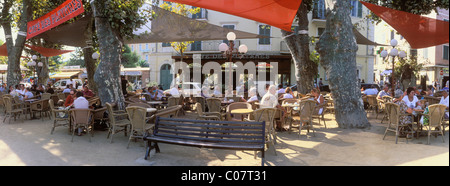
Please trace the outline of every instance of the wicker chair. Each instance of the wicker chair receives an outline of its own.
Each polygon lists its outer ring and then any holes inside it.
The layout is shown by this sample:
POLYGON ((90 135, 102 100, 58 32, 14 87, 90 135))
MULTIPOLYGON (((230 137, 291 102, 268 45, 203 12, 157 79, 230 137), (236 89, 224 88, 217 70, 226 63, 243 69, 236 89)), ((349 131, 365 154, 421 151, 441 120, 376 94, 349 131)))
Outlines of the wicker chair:
POLYGON ((431 105, 427 108, 429 109, 429 114, 423 114, 424 116, 429 118, 429 124, 424 126, 428 129, 428 137, 427 144, 430 144, 430 137, 432 133, 440 133, 444 144, 445 142, 443 130, 443 126, 442 124, 445 112, 445 110, 447 106, 442 104, 433 104, 435 105, 431 105), (434 129, 438 129, 439 130, 434 130, 434 129))
POLYGON ((377 114, 378 110, 378 107, 376 95, 367 95, 366 98, 367 96, 368 106, 368 110, 371 110, 376 112, 377 114))
POLYGON ((90 109, 72 109, 71 108, 70 113, 72 124, 72 139, 71 141, 73 142, 74 135, 78 128, 83 127, 85 127, 89 136, 89 142, 91 142, 91 138, 93 135, 93 125, 92 110, 90 109))
MULTIPOLYGON (((313 100, 303 100, 299 102, 299 106, 298 113, 300 118, 299 120, 300 122, 298 127, 299 129, 299 136, 300 138, 302 128, 303 129, 306 128, 308 133, 309 133, 310 128, 313 132, 314 137, 315 136, 315 132, 313 127, 312 118, 315 108, 317 102, 313 100)), ((293 126, 292 125, 292 121, 289 127, 289 133, 290 133, 293 126)))
MULTIPOLYGON (((410 114, 404 114, 400 113, 400 106, 394 103, 386 103, 385 105, 385 109, 388 116, 388 125, 385 131, 385 133, 383 137, 383 141, 385 139, 387 132, 395 132, 395 141, 396 145, 398 142, 398 138, 400 134, 400 129, 403 128, 408 128, 410 132, 409 133, 413 134, 413 132, 412 123, 403 123, 403 125, 400 121, 400 117, 408 116, 412 117, 412 115, 410 114)), ((408 138, 406 138, 407 144, 408 142, 408 138)))
POLYGON ((37 112, 39 112, 42 120, 45 118, 42 115, 42 113, 48 114, 48 112, 50 112, 49 99, 40 99, 42 100, 35 101, 30 104, 31 113, 34 115, 37 112))
POLYGON ((254 111, 253 112, 253 113, 255 120, 245 120, 248 121, 254 121, 258 122, 265 121, 265 129, 266 127, 265 134, 266 135, 265 142, 268 148, 269 148, 269 144, 272 144, 275 155, 277 155, 276 152, 275 146, 277 137, 274 126, 274 120, 277 109, 275 108, 262 108, 254 111))
POLYGON ((51 133, 52 135, 56 127, 63 126, 69 126, 70 122, 70 114, 69 110, 64 110, 66 109, 61 110, 55 109, 54 104, 54 102, 51 98, 49 101, 50 110, 50 114, 51 118, 53 121, 53 126, 51 130, 51 133))
POLYGON ((325 129, 327 128, 327 127, 324 116, 327 111, 327 109, 328 101, 326 100, 325 99, 324 103, 320 104, 315 106, 315 110, 313 114, 313 119, 318 118, 319 122, 320 125, 322 119, 322 121, 323 121, 325 129), (319 110, 322 109, 322 113, 320 114, 319 115, 319 110))
POLYGON ((252 105, 246 102, 236 102, 228 105, 226 111, 226 119, 229 121, 242 121, 242 115, 236 115, 232 116, 231 113, 232 110, 237 109, 252 109, 252 105))
POLYGON ((200 103, 196 103, 194 106, 198 114, 197 119, 208 120, 221 120, 221 114, 218 112, 204 112, 202 108, 203 108, 201 104, 200 103))
MULTIPOLYGON (((5 107, 5 116, 3 122, 4 123, 8 117, 9 119, 9 124, 10 122, 11 117, 15 117, 14 118, 15 121, 17 115, 18 116, 20 117, 21 114, 25 114, 23 113, 23 109, 14 109, 12 101, 12 98, 8 96, 4 96, 3 99, 5 107)), ((22 121, 23 123, 23 118, 22 121)))
POLYGON ((127 113, 131 123, 131 127, 129 139, 127 144, 127 148, 129 148, 129 144, 132 139, 135 139, 139 138, 141 139, 147 135, 153 125, 148 125, 146 122, 146 116, 147 112, 146 108, 138 106, 130 106, 126 108, 127 113))
POLYGON ((112 143, 114 134, 118 133, 123 131, 125 136, 127 136, 127 127, 130 126, 131 126, 131 122, 127 119, 128 114, 126 112, 120 111, 114 111, 113 108, 112 104, 108 103, 105 104, 107 109, 109 122, 109 129, 107 137, 107 140, 111 135, 110 143, 112 143))

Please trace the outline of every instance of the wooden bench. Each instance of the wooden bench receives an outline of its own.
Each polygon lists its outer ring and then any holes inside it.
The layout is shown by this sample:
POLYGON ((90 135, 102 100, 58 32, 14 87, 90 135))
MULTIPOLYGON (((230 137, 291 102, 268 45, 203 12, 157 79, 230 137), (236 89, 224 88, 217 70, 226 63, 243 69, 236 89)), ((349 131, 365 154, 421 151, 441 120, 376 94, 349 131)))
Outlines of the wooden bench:
POLYGON ((265 122, 247 122, 225 121, 193 120, 188 119, 170 118, 156 117, 155 126, 152 135, 145 136, 144 139, 148 141, 147 145, 148 145, 145 157, 146 160, 151 150, 156 148, 156 153, 160 153, 158 142, 178 145, 189 146, 204 148, 229 149, 232 150, 248 150, 261 151, 262 166, 264 166, 265 125, 265 122))

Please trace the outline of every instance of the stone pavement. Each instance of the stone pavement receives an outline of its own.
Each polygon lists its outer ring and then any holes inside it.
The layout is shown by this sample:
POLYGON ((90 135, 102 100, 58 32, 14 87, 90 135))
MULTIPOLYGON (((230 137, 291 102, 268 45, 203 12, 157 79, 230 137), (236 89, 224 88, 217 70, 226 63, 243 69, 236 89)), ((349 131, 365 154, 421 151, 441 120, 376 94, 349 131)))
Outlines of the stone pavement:
MULTIPOLYGON (((261 161, 259 156, 254 160, 254 151, 243 151, 212 149, 202 149, 198 148, 165 144, 160 144, 161 153, 153 154, 149 160, 144 160, 145 149, 142 141, 132 142, 129 149, 125 148, 129 138, 120 133, 115 135, 114 142, 110 144, 106 137, 107 131, 96 131, 90 144, 88 136, 75 136, 73 144, 67 127, 56 128, 54 134, 50 135, 52 120, 46 119, 25 120, 22 124, 21 120, 2 123, 0 122, 0 165, 19 166, 260 166, 261 161)), ((279 132, 276 146, 277 156, 273 153, 273 148, 269 148, 266 152, 266 166, 370 166, 427 165, 449 166, 449 132, 445 136, 445 143, 442 143, 441 136, 431 138, 431 145, 426 145, 426 137, 410 140, 408 145, 405 138, 400 138, 396 145, 394 133, 389 133, 385 140, 382 139, 386 125, 380 123, 380 120, 369 114, 369 119, 372 125, 371 129, 338 129, 333 114, 326 114, 327 130, 315 120, 316 137, 303 131, 300 137, 296 131, 290 134, 286 132, 279 132)), ((186 117, 194 117, 195 113, 187 112, 186 117)), ((3 122, 3 113, 0 118, 3 122)))

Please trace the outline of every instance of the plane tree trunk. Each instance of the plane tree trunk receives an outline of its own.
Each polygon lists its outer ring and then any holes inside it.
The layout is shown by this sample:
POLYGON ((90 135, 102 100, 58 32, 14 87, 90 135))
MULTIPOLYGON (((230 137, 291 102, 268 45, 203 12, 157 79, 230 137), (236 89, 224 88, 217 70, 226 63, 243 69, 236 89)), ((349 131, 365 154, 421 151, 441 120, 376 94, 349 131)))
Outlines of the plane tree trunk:
POLYGON ((350 4, 349 0, 337 0, 334 8, 328 13, 325 32, 321 36, 316 48, 320 55, 320 63, 325 68, 329 81, 329 85, 335 104, 335 118, 340 128, 365 128, 370 127, 363 105, 357 74, 356 53, 358 49, 352 30, 353 26, 351 21, 350 12, 350 4))
POLYGON ((312 2, 308 2, 308 0, 302 2, 297 13, 299 29, 298 30, 307 32, 299 34, 298 33, 294 34, 293 33, 282 30, 282 33, 285 38, 284 40, 288 47, 292 56, 293 61, 296 67, 296 77, 297 91, 300 93, 305 94, 309 93, 314 86, 314 79, 318 72, 318 65, 311 60, 310 59, 310 48, 309 50, 310 39, 307 31, 309 27, 308 13, 312 2))
MULTIPOLYGON (((119 109, 125 109, 124 96, 121 87, 120 70, 122 50, 123 44, 116 31, 111 27, 110 23, 107 18, 101 15, 98 15, 100 11, 99 10, 105 7, 96 7, 94 1, 92 1, 91 5, 94 11, 95 21, 95 26, 98 39, 99 48, 100 54, 100 62, 95 72, 94 79, 95 82, 98 87, 98 95, 102 103, 102 104, 109 103, 116 103, 119 109)), ((105 3, 104 6, 108 6, 105 3)))

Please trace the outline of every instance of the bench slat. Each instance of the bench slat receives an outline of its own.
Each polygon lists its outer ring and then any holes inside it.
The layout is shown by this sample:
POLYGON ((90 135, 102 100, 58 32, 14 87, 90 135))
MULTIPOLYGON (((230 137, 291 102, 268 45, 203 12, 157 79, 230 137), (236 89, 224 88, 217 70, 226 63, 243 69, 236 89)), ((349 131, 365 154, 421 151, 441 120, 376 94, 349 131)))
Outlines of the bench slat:
POLYGON ((231 149, 238 150, 260 150, 264 148, 264 145, 260 144, 248 144, 230 143, 220 142, 222 143, 217 143, 203 142, 187 140, 173 139, 165 137, 151 136, 152 137, 147 137, 148 140, 155 142, 161 142, 173 144, 180 144, 204 148, 206 147, 213 148, 231 149))
POLYGON ((176 139, 183 139, 190 140, 194 141, 194 140, 198 141, 207 142, 226 142, 245 143, 259 143, 263 142, 263 143, 265 142, 260 140, 262 139, 253 139, 255 140, 247 139, 235 139, 227 138, 223 139, 217 138, 207 138, 190 136, 182 135, 175 135, 165 134, 157 133, 159 134, 154 136, 161 137, 166 137, 176 139))

